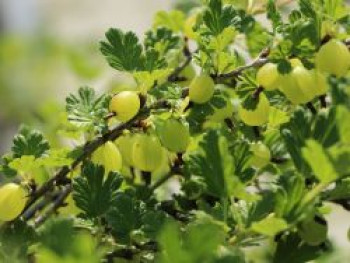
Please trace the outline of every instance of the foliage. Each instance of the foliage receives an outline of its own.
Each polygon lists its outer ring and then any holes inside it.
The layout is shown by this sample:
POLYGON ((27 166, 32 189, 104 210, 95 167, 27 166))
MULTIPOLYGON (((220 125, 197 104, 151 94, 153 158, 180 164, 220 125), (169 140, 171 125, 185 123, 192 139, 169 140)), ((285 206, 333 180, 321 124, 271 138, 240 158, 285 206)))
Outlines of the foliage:
MULTIPOLYGON (((105 40, 100 41, 100 50, 112 68, 135 79, 136 87, 127 91, 137 102, 138 107, 130 108, 121 96, 107 92, 99 94, 91 87, 82 87, 67 97, 65 111, 60 116, 60 135, 71 141, 70 146, 58 148, 39 131, 23 125, 13 140, 11 151, 1 158, 0 171, 6 180, 21 184, 28 193, 28 202, 23 212, 14 220, 0 224, 0 262, 7 262, 189 262, 304 262, 312 260, 319 262, 341 256, 329 235, 318 243, 317 236, 307 237, 307 230, 303 226, 310 223, 324 230, 331 229, 327 214, 332 213, 330 203, 338 204, 350 212, 350 126, 350 70, 344 67, 345 74, 335 74, 331 66, 329 71, 319 68, 316 58, 319 50, 331 39, 344 53, 334 52, 330 55, 345 54, 350 56, 348 6, 340 0, 301 1, 287 14, 280 8, 284 1, 204 0, 178 3, 182 10, 162 11, 156 13, 152 27, 141 41, 136 34, 113 28, 107 31, 105 40), (190 95, 191 83, 196 76, 207 80, 196 86, 197 96, 204 95, 207 85, 215 83, 214 90, 205 101, 194 100, 190 95), (266 89, 257 79, 257 71, 267 63, 273 63, 275 80, 269 81, 270 74, 260 77, 266 82, 275 84, 266 89), (162 128, 168 122, 176 123, 184 132, 162 128), (101 151, 107 142, 114 147, 112 152, 101 151), (257 18, 263 14, 270 23, 268 27, 257 18), (303 103, 294 103, 297 96, 303 96, 303 103), (181 146, 176 144, 180 139, 187 140, 181 146), (263 251, 259 257, 254 254, 256 249, 263 251), (244 108, 247 121, 239 113, 244 108), (111 162, 116 159, 122 162, 122 166, 111 162), (266 98, 265 108, 258 106, 266 98), (122 115, 131 117, 123 121, 122 115)), ((348 65, 346 58, 338 57, 332 65, 348 65)))

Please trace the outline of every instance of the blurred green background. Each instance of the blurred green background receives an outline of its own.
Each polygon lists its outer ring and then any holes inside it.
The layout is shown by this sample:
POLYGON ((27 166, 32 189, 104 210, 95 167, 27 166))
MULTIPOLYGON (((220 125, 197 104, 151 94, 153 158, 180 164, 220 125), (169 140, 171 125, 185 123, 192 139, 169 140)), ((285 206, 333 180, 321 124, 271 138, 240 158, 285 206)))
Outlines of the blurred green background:
POLYGON ((135 31, 139 36, 151 26, 153 16, 156 11, 170 9, 173 1, 167 0, 105 0, 101 1, 87 0, 62 0, 58 1, 36 0, 0 0, 0 151, 1 155, 9 150, 12 138, 21 123, 25 123, 42 130, 48 138, 52 144, 60 144, 59 138, 56 133, 61 122, 60 113, 64 108, 65 98, 68 93, 74 92, 81 86, 91 86, 98 92, 110 89, 123 80, 121 75, 109 68, 99 50, 98 42, 104 38, 104 34, 110 26, 135 31))

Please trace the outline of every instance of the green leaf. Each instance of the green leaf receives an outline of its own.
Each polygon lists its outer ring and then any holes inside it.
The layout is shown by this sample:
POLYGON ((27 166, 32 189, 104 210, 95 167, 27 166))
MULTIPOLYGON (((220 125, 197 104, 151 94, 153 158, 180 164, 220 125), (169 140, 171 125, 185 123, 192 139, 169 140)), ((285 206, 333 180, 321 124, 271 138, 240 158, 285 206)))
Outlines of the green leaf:
POLYGON ((174 223, 167 223, 163 229, 159 238, 159 242, 162 248, 159 262, 176 263, 207 262, 217 262, 216 260, 220 257, 217 252, 218 248, 224 243, 225 237, 225 233, 221 225, 209 220, 200 220, 194 222, 187 227, 185 233, 182 233, 178 225, 174 223))
POLYGON ((163 228, 159 237, 159 242, 162 248, 161 252, 159 256, 159 262, 168 263, 190 263, 192 262, 190 253, 182 248, 181 235, 179 227, 176 223, 168 223, 163 228))
POLYGON ((279 217, 285 218, 288 222, 292 222, 298 219, 300 215, 299 206, 300 203, 306 193, 305 184, 304 182, 305 180, 301 175, 296 172, 290 171, 286 171, 288 172, 283 173, 279 179, 277 183, 278 189, 275 195, 275 214, 279 217))
POLYGON ((0 262, 14 262, 18 263, 23 262, 27 262, 28 260, 27 254, 30 246, 37 241, 37 235, 34 228, 26 223, 22 221, 17 220, 9 224, 5 224, 1 226, 0 231, 0 262))
POLYGON ((156 70, 151 71, 153 72, 147 71, 140 71, 133 73, 133 75, 135 79, 138 84, 138 88, 142 93, 146 93, 147 91, 151 91, 152 89, 155 85, 155 83, 162 82, 167 79, 167 78, 171 72, 171 69, 160 69, 156 70))
POLYGON ((144 70, 146 70, 150 72, 161 69, 165 68, 167 65, 167 64, 164 57, 157 51, 154 49, 148 49, 145 54, 144 65, 144 70))
POLYGON ((281 240, 279 240, 273 260, 273 263, 300 263, 309 262, 319 257, 324 253, 321 247, 317 246, 310 246, 303 242, 296 233, 292 233, 287 236, 283 236, 281 240))
POLYGON ((336 184, 336 185, 333 189, 326 191, 324 195, 327 197, 327 200, 333 200, 350 199, 350 178, 345 178, 345 179, 337 181, 336 184))
POLYGON ((230 44, 232 44, 237 33, 235 29, 231 27, 227 27, 229 28, 224 28, 222 32, 213 38, 211 40, 208 48, 214 50, 219 53, 220 52, 224 51, 230 44))
POLYGON ((66 99, 66 110, 68 114, 68 120, 73 124, 79 127, 83 127, 89 129, 95 129, 99 130, 103 129, 106 125, 104 118, 108 112, 109 97, 105 95, 97 96, 95 92, 92 88, 88 87, 81 87, 78 91, 78 96, 71 94, 66 99))
POLYGON ((73 224, 73 220, 60 218, 56 218, 48 221, 40 228, 39 233, 39 239, 42 244, 43 245, 53 251, 59 255, 63 255, 70 250, 71 243, 73 239, 74 233, 73 224))
POLYGON ((350 141, 350 121, 349 123, 350 117, 350 111, 344 106, 338 106, 336 110, 336 120, 339 133, 341 140, 344 143, 349 143, 350 141))
POLYGON ((27 176, 35 174, 35 171, 40 168, 42 164, 40 160, 41 159, 37 159, 32 155, 25 155, 23 156, 15 159, 9 163, 9 167, 12 169, 16 170, 21 176, 27 176))
POLYGON ((283 24, 282 18, 276 7, 275 2, 274 0, 268 0, 267 7, 267 18, 272 22, 273 30, 275 33, 279 26, 283 24))
POLYGON ((272 39, 271 35, 268 32, 260 23, 256 22, 255 21, 254 25, 251 30, 249 30, 246 34, 246 38, 247 46, 249 50, 251 57, 256 57, 264 48, 268 47, 272 39))
POLYGON ((141 229, 147 236, 148 237, 152 239, 155 239, 160 231, 163 224, 167 221, 167 217, 165 213, 161 211, 154 211, 150 210, 145 212, 142 216, 142 225, 141 229))
POLYGON ((9 165, 13 160, 12 154, 5 154, 5 155, 1 157, 0 162, 1 163, 0 168, 0 172, 7 177, 12 178, 10 177, 15 177, 17 175, 17 171, 9 167, 9 165))
POLYGON ((164 55, 169 51, 180 47, 181 38, 177 35, 174 34, 170 29, 162 27, 160 27, 155 30, 146 32, 146 37, 144 41, 144 43, 146 50, 152 49, 156 50, 159 54, 164 55))
POLYGON ((14 137, 13 142, 12 150, 14 159, 15 158, 19 158, 23 156, 24 155, 32 155, 37 158, 43 155, 49 148, 49 144, 47 140, 43 137, 42 133, 36 130, 30 128, 26 126, 22 126, 20 129, 18 134, 14 137))
POLYGON ((203 13, 203 21, 208 30, 211 35, 218 36, 225 28, 236 25, 239 21, 237 14, 233 7, 228 5, 224 7, 221 0, 210 0, 208 4, 207 10, 203 13))
POLYGON ((142 47, 139 43, 137 36, 132 32, 128 32, 124 33, 120 29, 110 28, 106 34, 107 42, 103 41, 101 43, 101 52, 106 58, 110 66, 118 70, 123 71, 132 71, 139 70, 142 65, 142 47))
POLYGON ((62 148, 58 149, 53 149, 49 150, 48 154, 40 159, 41 164, 46 167, 59 167, 66 166, 70 165, 73 161, 73 160, 74 159, 69 157, 70 151, 68 148, 62 148))
POLYGON ((251 228, 256 232, 265 235, 273 237, 274 236, 287 228, 288 226, 287 222, 284 219, 269 215, 269 216, 260 221, 256 222, 253 223, 251 228))
POLYGON ((234 170, 232 157, 228 149, 227 141, 218 131, 211 130, 203 136, 203 140, 199 144, 202 150, 202 152, 190 155, 189 159, 186 163, 188 171, 193 175, 201 176, 206 184, 206 191, 210 194, 217 197, 228 197, 234 174, 234 170))
POLYGON ((105 179, 104 178, 105 171, 103 166, 98 166, 91 163, 87 163, 83 166, 81 175, 77 177, 73 180, 73 198, 78 208, 84 211, 85 215, 90 218, 95 218, 104 215, 110 208, 112 204, 113 200, 115 200, 117 196, 117 192, 122 182, 122 178, 119 174, 111 171, 105 179))
POLYGON ((302 151, 303 156, 310 166, 314 173, 317 178, 323 183, 328 183, 333 181, 337 179, 338 175, 328 155, 324 149, 317 141, 313 140, 308 140, 306 143, 306 147, 303 148, 302 151))
POLYGON ((156 13, 153 24, 154 29, 155 28, 160 27, 164 27, 169 29, 174 32, 179 32, 183 30, 185 19, 185 14, 182 12, 178 10, 173 10, 168 12, 164 11, 160 11, 156 13))
POLYGON ((269 117, 268 128, 276 128, 280 126, 282 124, 289 122, 290 118, 290 117, 287 112, 281 110, 275 107, 271 106, 269 112, 269 117))
POLYGON ((114 235, 120 240, 127 243, 131 241, 131 232, 140 228, 142 224, 141 218, 144 211, 141 208, 141 202, 137 200, 132 196, 126 193, 118 193, 113 199, 112 205, 110 210, 107 215, 107 219, 108 223, 111 227, 114 235))
POLYGON ((281 126, 281 134, 284 141, 286 145, 288 151, 293 161, 295 166, 301 173, 305 174, 309 174, 310 169, 306 162, 302 157, 301 148, 305 146, 305 140, 312 137, 312 131, 311 127, 312 119, 311 114, 301 109, 297 109, 293 114, 290 120, 290 122, 285 124, 281 126))

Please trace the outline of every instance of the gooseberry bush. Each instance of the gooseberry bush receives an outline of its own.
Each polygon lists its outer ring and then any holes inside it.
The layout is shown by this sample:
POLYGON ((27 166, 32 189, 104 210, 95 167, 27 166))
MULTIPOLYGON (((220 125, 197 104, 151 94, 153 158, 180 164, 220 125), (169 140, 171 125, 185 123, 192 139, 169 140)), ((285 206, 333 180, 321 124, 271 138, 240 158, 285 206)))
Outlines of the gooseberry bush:
MULTIPOLYGON (((133 33, 114 28, 108 30, 105 39, 100 42, 100 50, 112 68, 134 78, 137 87, 114 93, 97 94, 93 88, 83 87, 66 98, 66 111, 58 132, 71 146, 60 147, 52 146, 42 133, 24 125, 14 138, 11 151, 2 157, 1 169, 3 184, 0 189, 0 262, 167 262, 171 263, 202 262, 305 262, 310 261, 347 262, 345 258, 330 259, 336 250, 329 234, 329 216, 336 205, 350 211, 350 70, 350 22, 349 7, 340 0, 282 1, 208 0, 197 3, 179 5, 187 8, 157 12, 152 27, 141 40, 133 33)), ((343 225, 345 237, 349 225, 343 225)))

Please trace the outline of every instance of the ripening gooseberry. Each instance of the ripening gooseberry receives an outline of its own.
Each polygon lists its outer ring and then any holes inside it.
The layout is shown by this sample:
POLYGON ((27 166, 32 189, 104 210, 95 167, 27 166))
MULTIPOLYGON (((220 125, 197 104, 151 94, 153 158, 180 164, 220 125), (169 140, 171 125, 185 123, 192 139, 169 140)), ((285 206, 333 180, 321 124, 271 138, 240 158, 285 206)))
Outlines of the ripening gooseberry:
POLYGON ((196 23, 198 15, 198 13, 195 13, 187 18, 184 25, 184 32, 185 36, 189 38, 190 39, 194 39, 196 38, 196 34, 193 29, 196 23))
POLYGON ((189 94, 190 100, 196 103, 201 104, 208 102, 210 100, 214 93, 214 88, 215 84, 211 77, 207 75, 203 74, 201 74, 193 79, 189 87, 189 94))
POLYGON ((153 172, 161 165, 163 156, 163 149, 157 137, 152 135, 143 134, 138 137, 133 146, 133 158, 134 166, 139 169, 146 172, 153 172))
POLYGON ((290 65, 291 63, 292 68, 294 68, 298 66, 302 66, 303 68, 303 65, 301 61, 299 60, 301 59, 295 58, 291 58, 290 60, 289 58, 290 65))
POLYGON ((140 107, 140 99, 137 93, 132 91, 122 91, 116 95, 111 99, 109 107, 110 111, 116 113, 116 118, 120 121, 124 122, 128 121, 134 117, 139 111, 140 107))
POLYGON ((27 201, 27 193, 25 189, 20 185, 13 183, 9 183, 4 185, 0 188, 0 221, 9 221, 13 220, 21 214, 24 208, 27 201))
POLYGON ((103 165, 105 169, 105 172, 108 173, 112 171, 120 171, 122 167, 122 157, 120 152, 116 145, 110 141, 108 141, 103 145, 98 148, 93 154, 92 157, 92 161, 97 164, 99 165, 103 165))
POLYGON ((121 154, 123 162, 123 164, 130 166, 133 166, 133 156, 132 154, 133 150, 133 146, 139 135, 140 134, 136 134, 128 133, 130 134, 125 134, 119 137, 115 142, 121 154))
POLYGON ((298 85, 305 96, 306 101, 305 102, 305 103, 312 100, 315 97, 317 88, 316 85, 316 78, 315 78, 313 73, 311 70, 307 70, 304 66, 298 66, 294 68, 292 73, 293 75, 296 79, 298 85))
POLYGON ((267 90, 273 90, 277 89, 279 77, 280 75, 277 68, 277 65, 273 63, 267 63, 260 68, 257 73, 256 79, 258 84, 267 90))
POLYGON ((159 127, 158 131, 158 135, 163 146, 169 150, 178 153, 185 152, 190 141, 190 135, 188 126, 179 120, 173 118, 169 118, 171 119, 166 120, 164 124, 159 127))
POLYGON ((253 155, 251 157, 249 161, 250 165, 251 165, 257 168, 262 168, 268 164, 269 164, 271 157, 270 151, 268 147, 265 144, 261 143, 255 143, 250 146, 250 151, 251 151, 253 155))
POLYGON ((184 78, 186 80, 182 81, 179 81, 178 84, 182 87, 187 87, 191 83, 193 79, 196 75, 196 72, 192 64, 190 64, 184 68, 179 75, 180 78, 184 78))
POLYGON ((267 123, 269 115, 270 104, 267 98, 264 93, 260 93, 256 107, 252 109, 247 108, 243 105, 244 103, 240 105, 238 112, 241 119, 246 125, 253 126, 260 126, 266 123, 267 123))
POLYGON ((332 39, 322 46, 321 47, 316 55, 316 67, 321 71, 336 75, 338 77, 344 76, 348 72, 350 65, 350 53, 346 45, 340 41, 335 39, 332 39))
POLYGON ((280 76, 280 83, 279 88, 282 93, 294 104, 301 104, 306 103, 313 99, 316 95, 316 88, 317 90, 315 79, 313 75, 312 71, 306 69, 302 66, 296 66, 290 73, 286 74, 280 76))
POLYGON ((327 80, 327 76, 324 74, 323 74, 317 70, 313 70, 314 84, 316 88, 315 89, 315 95, 318 96, 324 95, 329 89, 329 85, 327 80))

